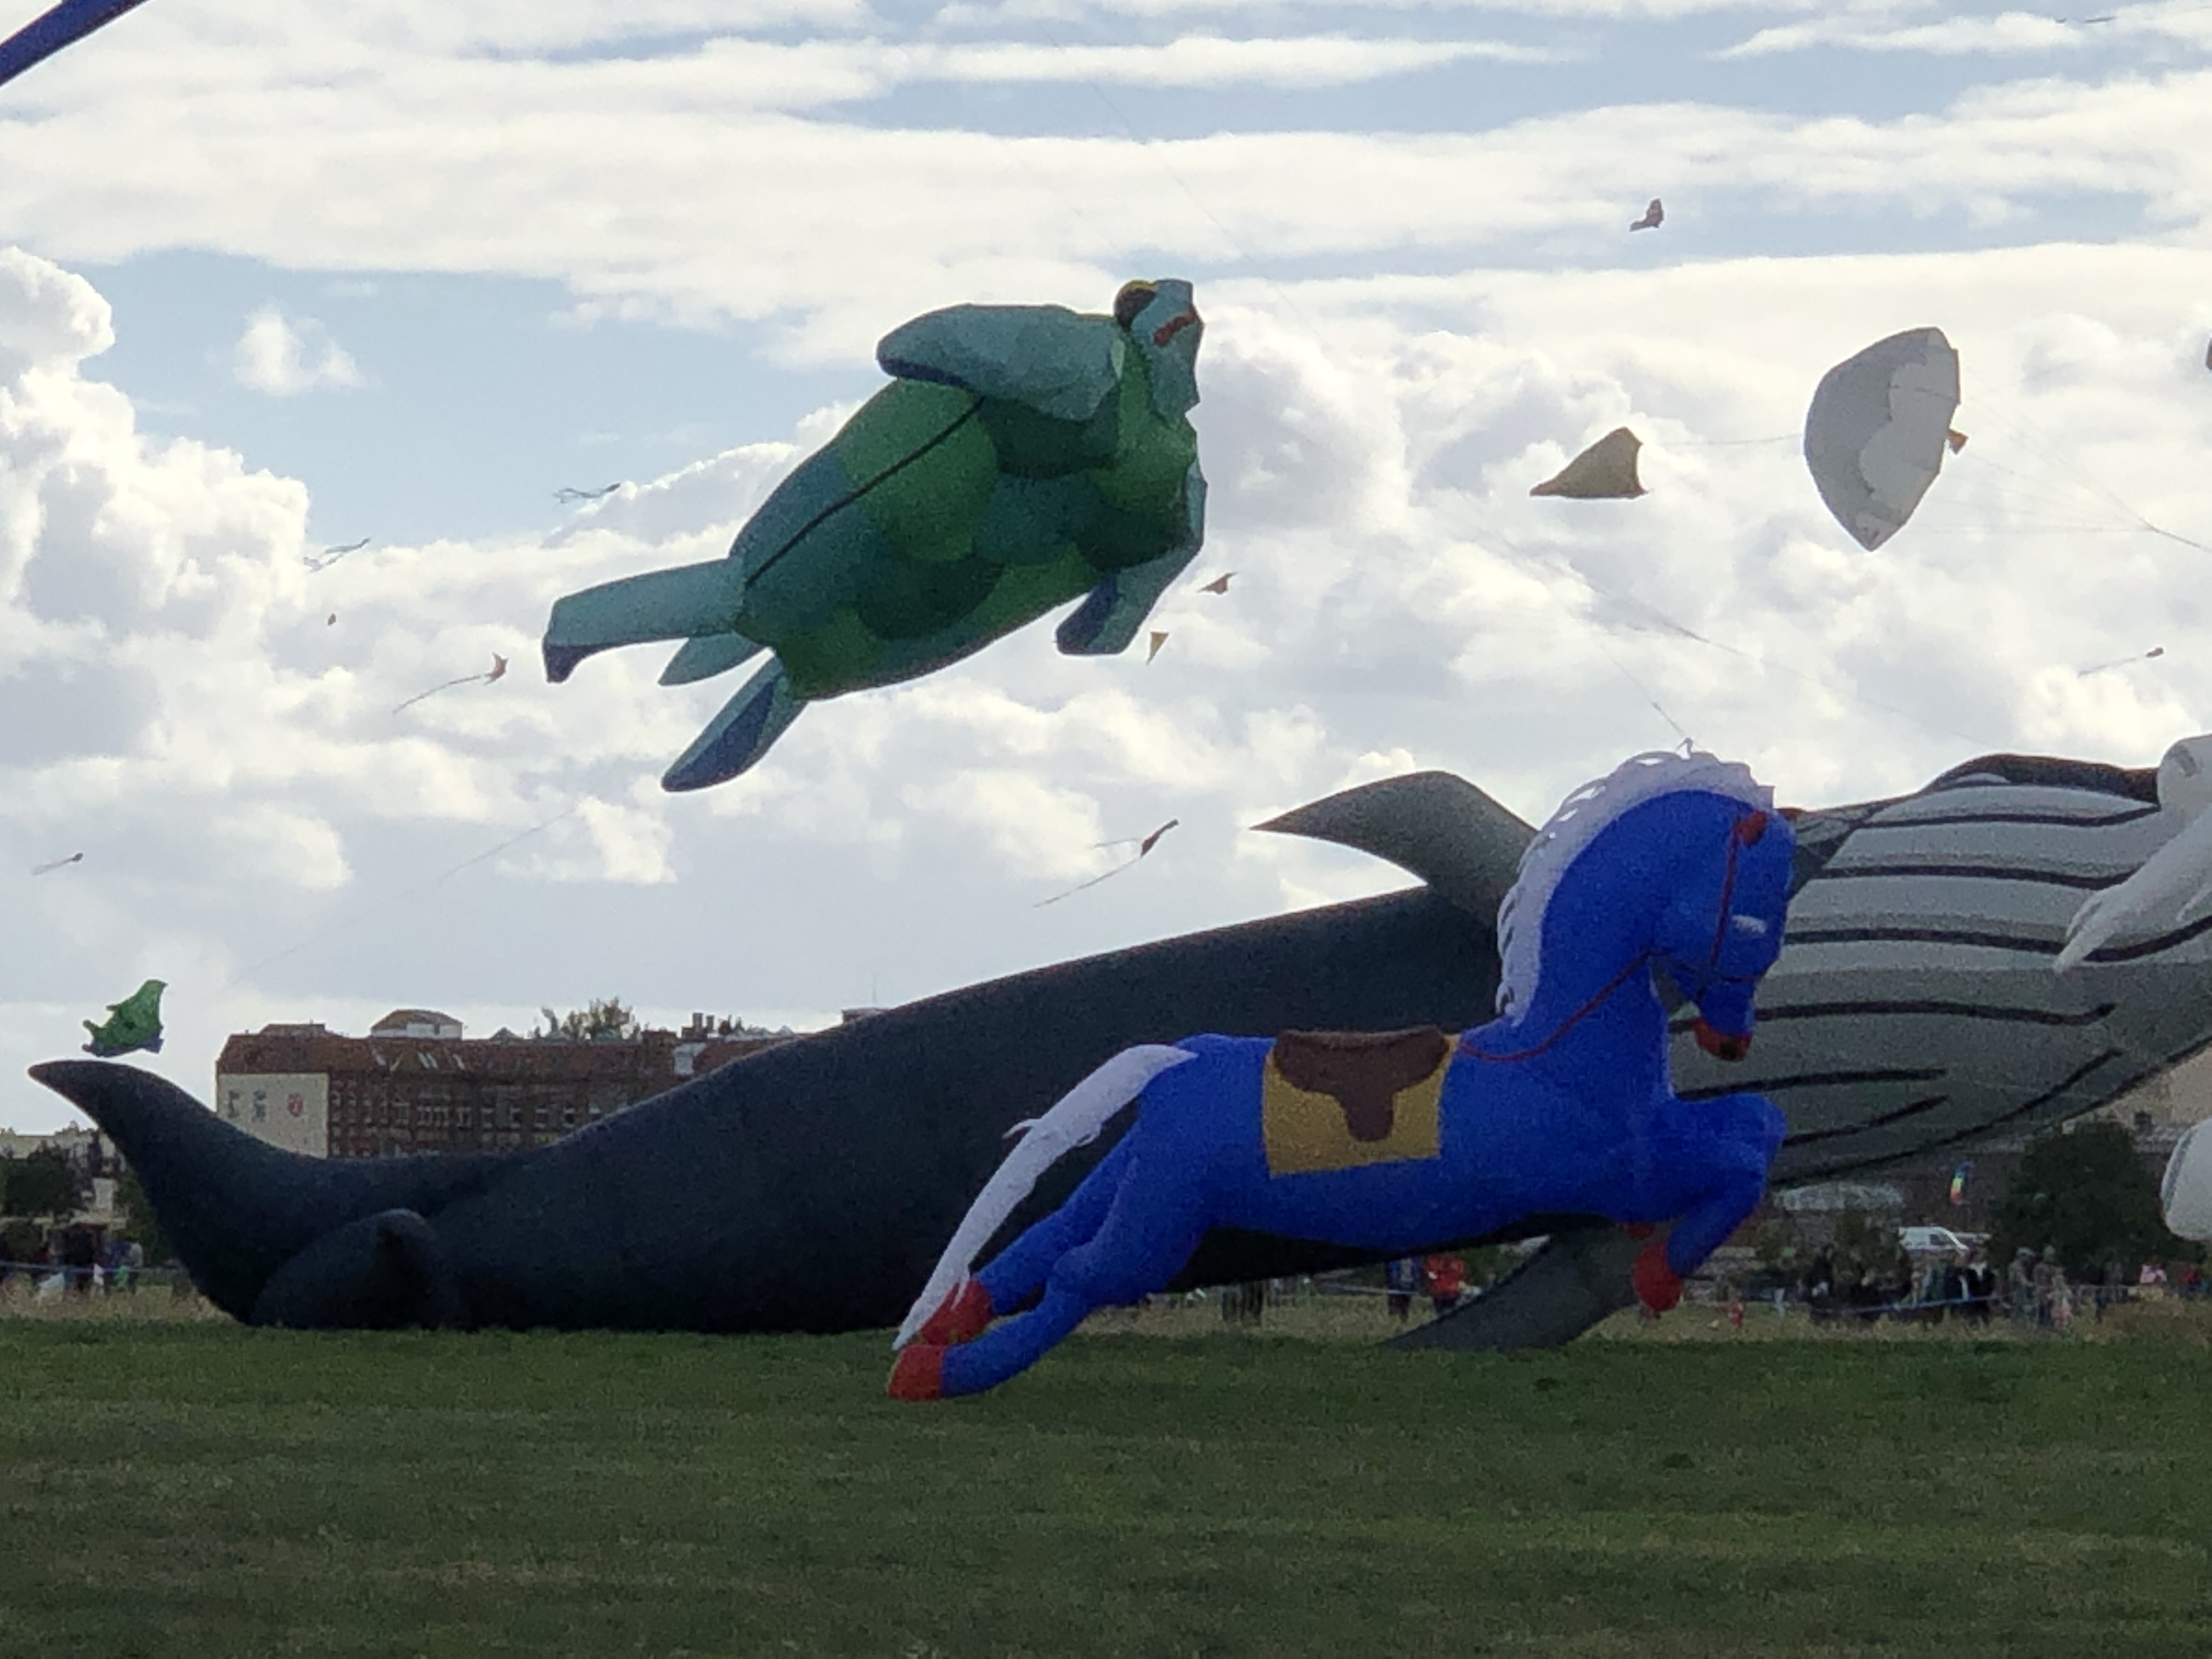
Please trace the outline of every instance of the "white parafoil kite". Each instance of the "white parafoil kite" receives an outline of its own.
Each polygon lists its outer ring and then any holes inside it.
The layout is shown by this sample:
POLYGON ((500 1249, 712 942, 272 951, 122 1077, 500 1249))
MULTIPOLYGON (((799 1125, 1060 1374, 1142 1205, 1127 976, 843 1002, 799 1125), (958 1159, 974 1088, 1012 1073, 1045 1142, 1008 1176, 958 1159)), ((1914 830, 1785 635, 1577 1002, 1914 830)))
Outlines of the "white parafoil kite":
POLYGON ((2201 1121, 2187 1129, 2170 1156, 2161 1183, 2161 1202, 2167 1227, 2182 1238, 2202 1242, 2212 1239, 2212 1125, 2201 1121))
POLYGON ((1877 549, 1902 528, 1939 472, 1944 453, 1960 444, 1950 426, 1960 397, 1959 356, 1940 329, 1926 326, 1887 337, 1828 370, 1815 391, 1803 428, 1803 453, 1821 498, 1844 528, 1869 551, 1877 549))

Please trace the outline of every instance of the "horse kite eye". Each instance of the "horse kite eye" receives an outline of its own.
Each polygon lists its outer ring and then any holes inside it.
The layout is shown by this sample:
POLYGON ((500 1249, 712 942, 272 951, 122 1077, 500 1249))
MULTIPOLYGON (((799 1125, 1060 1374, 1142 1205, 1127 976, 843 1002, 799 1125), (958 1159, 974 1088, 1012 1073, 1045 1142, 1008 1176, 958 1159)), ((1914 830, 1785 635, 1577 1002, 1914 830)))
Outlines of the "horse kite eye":
POLYGON ((1765 936, 1769 931, 1768 924, 1763 919, 1747 915, 1739 914, 1730 917, 1730 925, 1738 933, 1753 937, 1765 936))

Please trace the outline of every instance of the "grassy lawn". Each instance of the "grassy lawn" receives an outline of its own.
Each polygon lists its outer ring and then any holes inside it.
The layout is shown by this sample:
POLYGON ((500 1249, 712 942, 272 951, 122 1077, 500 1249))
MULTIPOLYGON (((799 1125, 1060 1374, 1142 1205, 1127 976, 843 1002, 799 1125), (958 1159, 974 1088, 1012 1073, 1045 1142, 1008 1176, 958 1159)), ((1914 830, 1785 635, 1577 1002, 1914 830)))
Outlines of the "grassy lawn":
POLYGON ((0 1656, 475 1655, 1286 1656, 2066 1655, 2202 1655, 2212 1643, 2212 1353, 2191 1341, 1596 1340, 1541 1358, 1391 1354, 1355 1343, 1221 1334, 1088 1334, 994 1396, 929 1408, 884 1401, 884 1339, 279 1334, 204 1319, 0 1318, 0 1656))

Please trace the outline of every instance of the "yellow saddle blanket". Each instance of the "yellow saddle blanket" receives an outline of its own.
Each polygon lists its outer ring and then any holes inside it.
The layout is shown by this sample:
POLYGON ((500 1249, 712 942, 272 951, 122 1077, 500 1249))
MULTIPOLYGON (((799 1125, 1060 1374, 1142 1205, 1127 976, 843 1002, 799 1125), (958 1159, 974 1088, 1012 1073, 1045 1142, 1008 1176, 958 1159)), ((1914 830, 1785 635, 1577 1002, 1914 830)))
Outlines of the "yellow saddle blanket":
POLYGON ((1261 1115, 1270 1176, 1339 1170, 1372 1164, 1435 1158, 1440 1155, 1440 1095, 1456 1042, 1449 1034, 1433 1026, 1390 1033, 1285 1032, 1277 1037, 1263 1071, 1261 1115))

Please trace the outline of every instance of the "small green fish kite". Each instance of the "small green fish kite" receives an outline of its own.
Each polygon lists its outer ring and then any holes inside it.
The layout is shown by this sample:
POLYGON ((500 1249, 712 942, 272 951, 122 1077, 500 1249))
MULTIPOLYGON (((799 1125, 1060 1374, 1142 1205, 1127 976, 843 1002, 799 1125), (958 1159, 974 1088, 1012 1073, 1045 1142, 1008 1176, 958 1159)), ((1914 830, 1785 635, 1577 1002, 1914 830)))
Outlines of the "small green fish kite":
POLYGON ((92 1039, 82 1047, 87 1054, 106 1059, 139 1050, 159 1053, 162 1046, 162 1027, 159 1004, 166 982, 149 979, 125 1000, 108 1006, 110 1017, 103 1025, 82 1021, 92 1039))
POLYGON ((630 577, 562 598, 554 606, 542 647, 548 679, 559 684, 588 655, 628 643, 684 639, 660 683, 683 685, 726 672, 766 649, 774 654, 665 774, 666 790, 693 791, 738 776, 755 764, 810 702, 900 682, 951 665, 1071 599, 1083 599, 1056 631, 1060 651, 1071 655, 1117 654, 1135 639, 1155 603, 1200 551, 1206 490, 1188 412, 1199 400, 1194 364, 1202 330, 1188 282, 1170 279, 1126 284, 1109 317, 1053 307, 958 306, 926 314, 897 328, 878 346, 878 365, 894 378, 772 493, 720 561, 630 577))

